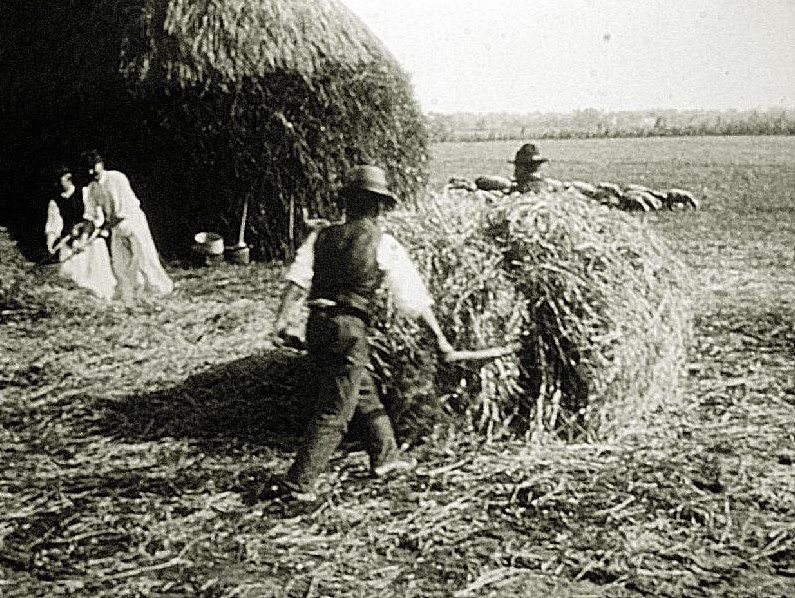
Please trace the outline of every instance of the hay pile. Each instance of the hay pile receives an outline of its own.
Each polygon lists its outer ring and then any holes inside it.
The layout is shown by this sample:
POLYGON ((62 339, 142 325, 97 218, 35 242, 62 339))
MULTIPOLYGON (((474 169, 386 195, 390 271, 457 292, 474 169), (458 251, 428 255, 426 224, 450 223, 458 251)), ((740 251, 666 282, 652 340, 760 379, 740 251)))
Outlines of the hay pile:
MULTIPOLYGON (((526 304, 502 266, 503 257, 498 247, 489 242, 482 234, 483 205, 457 206, 432 198, 414 210, 389 214, 386 228, 406 246, 424 278, 435 301, 435 311, 447 337, 459 347, 474 348, 518 343, 528 315, 526 304)), ((518 357, 501 359, 484 367, 436 366, 435 341, 419 323, 405 320, 386 302, 383 318, 376 325, 372 343, 376 373, 382 384, 388 407, 401 423, 403 430, 418 431, 438 421, 441 415, 453 416, 466 415, 470 424, 489 433, 496 432, 523 394, 518 357)))
POLYGON ((572 190, 562 202, 559 194, 529 194, 495 203, 475 200, 463 203, 445 196, 435 196, 417 210, 390 215, 387 228, 406 245, 419 266, 437 302, 437 314, 446 333, 456 346, 468 349, 519 342, 523 348, 515 355, 474 370, 438 365, 429 353, 434 343, 392 312, 379 325, 375 341, 377 373, 387 385, 392 402, 421 422, 430 397, 436 396, 443 412, 468 415, 469 424, 489 434, 516 429, 531 437, 551 433, 570 438, 613 438, 634 427, 661 403, 678 400, 689 322, 685 277, 680 264, 651 229, 621 213, 603 211, 572 190))
MULTIPOLYGON (((605 207, 630 212, 650 212, 662 210, 678 210, 699 209, 700 203, 691 191, 675 188, 663 190, 650 188, 639 184, 629 184, 621 185, 609 182, 594 184, 582 181, 562 181, 555 179, 539 177, 535 182, 533 192, 547 193, 562 192, 573 190, 596 203, 605 207)), ((445 192, 455 192, 459 191, 476 192, 483 198, 499 199, 507 195, 521 194, 516 181, 502 176, 492 175, 478 176, 474 181, 459 177, 450 178, 445 188, 445 192)))
POLYGON ((5 75, 0 90, 0 126, 7 136, 0 148, 0 173, 6 182, 0 190, 0 205, 15 236, 40 242, 43 223, 31 220, 31 212, 44 210, 34 199, 45 194, 44 175, 48 166, 88 147, 98 147, 111 167, 125 171, 141 199, 160 250, 172 255, 189 251, 193 234, 204 229, 220 233, 230 244, 237 239, 244 202, 249 200, 246 240, 254 246, 254 255, 266 259, 284 257, 300 239, 301 209, 323 213, 342 175, 352 164, 371 161, 387 166, 390 186, 403 197, 413 197, 425 177, 427 133, 407 75, 364 24, 336 0, 90 0, 80 3, 45 0, 34 5, 11 1, 0 8, 0 70, 5 75))
POLYGON ((34 270, 31 264, 25 261, 15 246, 8 238, 6 229, 0 226, 0 325, 15 322, 20 320, 39 319, 47 317, 52 307, 42 300, 41 296, 36 293, 38 281, 34 280, 32 276, 34 270))

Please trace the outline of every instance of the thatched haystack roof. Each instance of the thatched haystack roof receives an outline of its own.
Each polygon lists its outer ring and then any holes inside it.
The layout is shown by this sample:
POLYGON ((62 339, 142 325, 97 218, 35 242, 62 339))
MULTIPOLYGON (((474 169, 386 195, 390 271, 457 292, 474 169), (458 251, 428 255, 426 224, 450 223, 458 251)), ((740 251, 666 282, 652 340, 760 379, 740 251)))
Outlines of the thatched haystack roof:
POLYGON ((354 64, 366 64, 383 57, 385 50, 360 21, 334 0, 318 0, 314 2, 252 2, 248 0, 208 1, 173 0, 169 2, 150 0, 144 6, 141 22, 147 29, 147 46, 135 46, 141 41, 128 38, 123 49, 123 68, 125 75, 153 81, 163 76, 182 85, 220 82, 232 86, 250 77, 262 77, 276 70, 296 71, 307 78, 326 67, 327 59, 354 64))
MULTIPOLYGON (((355 16, 335 0, 89 0, 68 2, 45 0, 32 4, 11 1, 0 7, 0 66, 5 75, 0 97, 1 126, 12 133, 2 151, 4 174, 16 173, 23 164, 47 165, 88 147, 99 148, 110 166, 126 171, 141 198, 161 248, 178 250, 188 247, 193 233, 205 229, 222 233, 229 244, 236 242, 243 202, 249 201, 247 239, 261 257, 277 257, 289 252, 303 206, 316 213, 327 209, 340 176, 351 164, 366 160, 384 165, 394 190, 409 200, 423 183, 427 134, 407 76, 383 46, 355 16)), ((36 181, 29 178, 6 190, 6 205, 14 195, 28 195, 36 181)))

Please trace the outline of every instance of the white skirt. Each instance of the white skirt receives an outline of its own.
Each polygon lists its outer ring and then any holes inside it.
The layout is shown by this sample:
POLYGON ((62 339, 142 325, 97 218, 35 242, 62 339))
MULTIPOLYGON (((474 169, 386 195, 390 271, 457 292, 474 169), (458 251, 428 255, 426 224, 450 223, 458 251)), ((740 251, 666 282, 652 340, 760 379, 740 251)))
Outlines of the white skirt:
POLYGON ((169 295, 173 290, 173 283, 163 267, 149 229, 146 216, 142 213, 123 219, 111 232, 111 250, 113 258, 113 269, 118 285, 118 294, 121 299, 127 301, 145 294, 154 295, 169 295))
POLYGON ((90 291, 99 298, 106 299, 112 299, 116 288, 116 279, 112 269, 107 245, 104 239, 96 238, 81 251, 76 253, 70 248, 66 246, 59 251, 60 267, 60 273, 71 280, 77 285, 90 291))

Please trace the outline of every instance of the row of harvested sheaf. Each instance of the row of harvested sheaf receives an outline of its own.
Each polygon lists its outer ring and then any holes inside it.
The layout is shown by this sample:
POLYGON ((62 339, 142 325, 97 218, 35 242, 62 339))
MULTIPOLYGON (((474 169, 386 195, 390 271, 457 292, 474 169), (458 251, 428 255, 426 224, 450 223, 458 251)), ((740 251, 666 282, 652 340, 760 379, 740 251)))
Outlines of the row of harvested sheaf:
MULTIPOLYGON (((636 211, 647 212, 660 210, 699 209, 699 203, 691 191, 675 188, 659 190, 636 184, 619 185, 614 183, 604 182, 593 184, 581 181, 564 181, 548 178, 540 178, 533 183, 538 192, 556 193, 571 189, 577 191, 589 199, 607 207, 627 211, 636 211)), ((472 181, 461 178, 451 178, 445 188, 447 190, 462 190, 474 192, 484 192, 501 195, 518 193, 516 182, 503 176, 481 176, 472 181)))

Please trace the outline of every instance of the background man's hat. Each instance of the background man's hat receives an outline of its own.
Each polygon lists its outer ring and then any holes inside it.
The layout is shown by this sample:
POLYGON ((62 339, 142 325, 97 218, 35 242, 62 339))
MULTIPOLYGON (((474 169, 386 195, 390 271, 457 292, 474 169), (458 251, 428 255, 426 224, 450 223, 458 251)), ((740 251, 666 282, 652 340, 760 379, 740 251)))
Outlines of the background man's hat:
POLYGON ((365 191, 375 195, 379 199, 393 206, 397 203, 397 197, 388 189, 385 172, 380 167, 368 165, 359 165, 352 168, 347 175, 345 184, 342 189, 342 193, 347 196, 359 194, 357 192, 365 191))
POLYGON ((524 164, 532 163, 536 164, 545 162, 549 159, 541 157, 540 152, 535 144, 530 143, 526 143, 516 153, 514 160, 509 160, 508 163, 526 163, 524 164))

